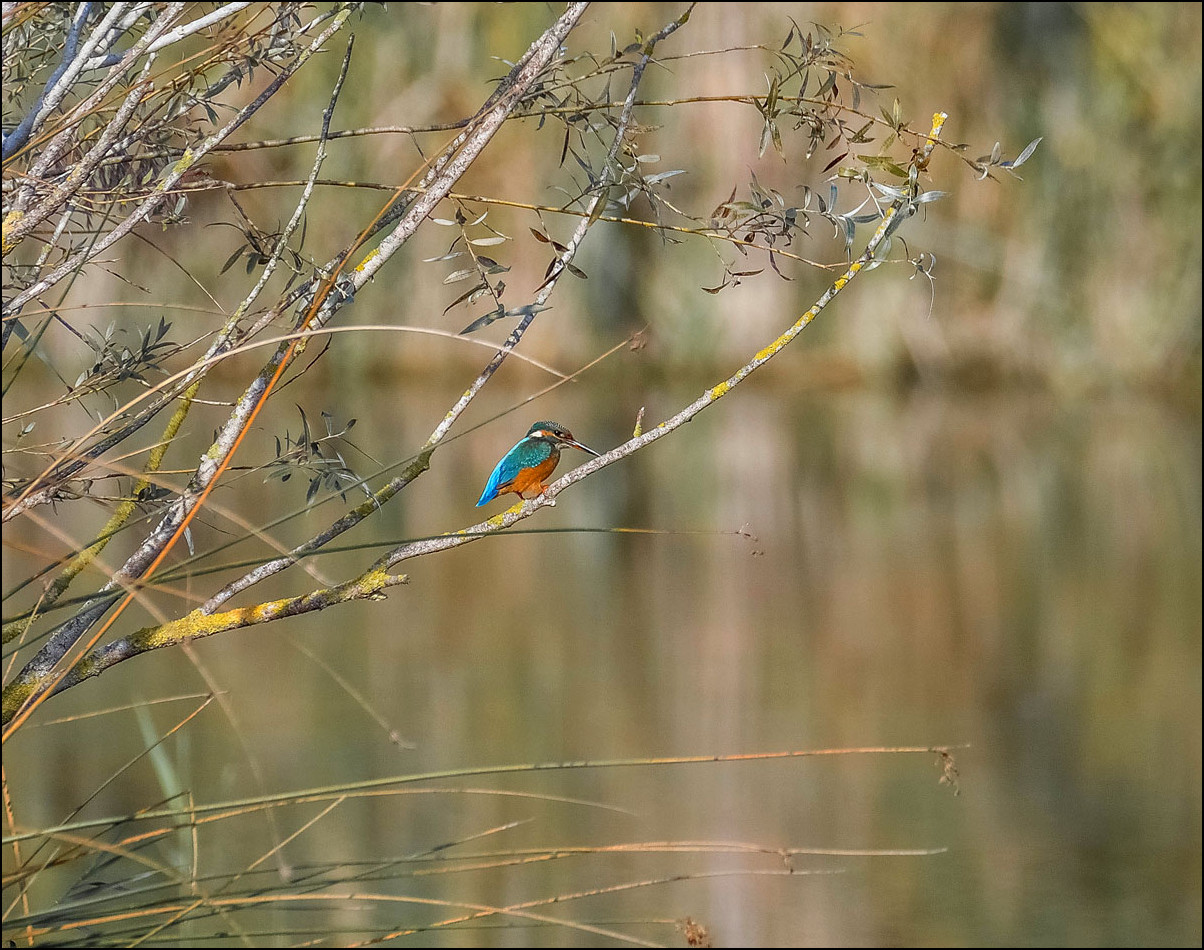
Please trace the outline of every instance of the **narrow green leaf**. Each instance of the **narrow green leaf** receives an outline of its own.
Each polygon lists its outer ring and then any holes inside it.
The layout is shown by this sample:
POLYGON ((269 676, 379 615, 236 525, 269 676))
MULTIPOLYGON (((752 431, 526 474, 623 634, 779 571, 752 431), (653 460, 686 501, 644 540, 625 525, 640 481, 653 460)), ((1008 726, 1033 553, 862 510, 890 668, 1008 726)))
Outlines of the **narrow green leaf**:
POLYGON ((1032 156, 1043 137, 1038 137, 1028 144, 1018 157, 1009 166, 1013 168, 1018 167, 1024 163, 1032 156))

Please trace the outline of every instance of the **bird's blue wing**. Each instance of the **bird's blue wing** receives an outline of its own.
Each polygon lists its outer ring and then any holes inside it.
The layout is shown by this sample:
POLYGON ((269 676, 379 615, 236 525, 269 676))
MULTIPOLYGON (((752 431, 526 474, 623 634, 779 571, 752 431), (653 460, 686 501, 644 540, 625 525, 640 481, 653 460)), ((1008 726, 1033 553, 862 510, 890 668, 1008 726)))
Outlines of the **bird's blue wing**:
POLYGON ((491 474, 476 507, 483 506, 498 496, 499 489, 515 479, 522 469, 533 467, 546 460, 554 448, 542 441, 524 438, 511 448, 499 462, 491 474))
POLYGON ((522 443, 521 439, 497 464, 491 474, 476 506, 480 507, 497 497, 499 487, 514 478, 521 468, 520 452, 518 451, 522 443))

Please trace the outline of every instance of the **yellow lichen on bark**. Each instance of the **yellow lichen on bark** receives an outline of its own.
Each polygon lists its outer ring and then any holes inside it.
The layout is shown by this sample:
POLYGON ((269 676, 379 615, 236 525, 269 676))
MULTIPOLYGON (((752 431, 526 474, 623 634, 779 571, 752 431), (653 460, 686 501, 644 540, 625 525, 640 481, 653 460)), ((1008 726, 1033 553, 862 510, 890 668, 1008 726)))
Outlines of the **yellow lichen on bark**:
POLYGON ((9 236, 11 229, 15 227, 24 216, 24 212, 19 210, 14 210, 5 217, 2 228, 3 232, 2 247, 2 253, 6 256, 15 244, 9 240, 9 236))

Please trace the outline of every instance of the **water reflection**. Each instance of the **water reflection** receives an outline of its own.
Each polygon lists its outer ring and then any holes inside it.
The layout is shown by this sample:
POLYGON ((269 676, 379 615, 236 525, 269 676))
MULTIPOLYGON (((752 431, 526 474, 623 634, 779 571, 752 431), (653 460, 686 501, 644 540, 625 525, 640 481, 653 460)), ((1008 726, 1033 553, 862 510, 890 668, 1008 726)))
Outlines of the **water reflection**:
MULTIPOLYGON (((497 776, 448 784, 567 796, 626 810, 459 793, 354 802, 287 848, 289 863, 413 854, 517 821, 530 822, 451 849, 448 856, 526 847, 660 841, 736 841, 770 848, 949 848, 930 858, 611 854, 377 885, 438 898, 500 904, 689 872, 757 871, 642 888, 573 902, 561 916, 590 921, 699 919, 719 944, 1192 943, 1200 929, 1200 448, 1198 421, 1160 403, 1115 398, 1072 404, 1037 395, 841 392, 791 394, 762 384, 722 402, 675 436, 573 488, 524 528, 656 527, 665 534, 539 533, 496 538, 408 565, 412 581, 382 604, 358 604, 272 630, 197 644, 196 654, 236 711, 240 732, 276 790, 465 765, 853 746, 959 744, 960 796, 941 786, 933 757, 872 757, 497 776), (314 662, 287 644, 302 642, 353 684, 387 729, 314 662), (839 871, 838 876, 775 876, 787 869, 839 871), (417 746, 409 751, 388 741, 390 727, 417 746)), ((514 414, 446 447, 432 469, 374 529, 379 537, 428 534, 473 523, 481 475, 530 420, 514 414)), ((257 793, 229 723, 214 716, 175 752, 199 799, 257 793)), ((624 437, 631 417, 580 395, 530 411, 564 420, 600 450, 624 437)), ((511 923, 416 939, 438 945, 589 944, 585 935, 511 923)), ((411 398, 402 417, 363 418, 356 439, 376 454, 436 415, 411 398)), ((213 863, 237 865, 272 846, 263 821, 248 818, 239 837, 208 842, 213 863)), ((145 659, 177 682, 195 682, 196 672, 179 654, 145 659)), ((96 686, 124 699, 146 671, 116 669, 96 686)), ((337 579, 366 557, 360 553, 322 560, 321 571, 337 579)), ((670 926, 614 923, 615 928, 675 943, 670 926)), ((144 804, 136 797, 99 808, 107 814, 144 804)), ((292 507, 276 485, 261 503, 292 507)), ((671 405, 675 392, 638 396, 671 405)), ((90 724, 62 737, 74 748, 90 724)))

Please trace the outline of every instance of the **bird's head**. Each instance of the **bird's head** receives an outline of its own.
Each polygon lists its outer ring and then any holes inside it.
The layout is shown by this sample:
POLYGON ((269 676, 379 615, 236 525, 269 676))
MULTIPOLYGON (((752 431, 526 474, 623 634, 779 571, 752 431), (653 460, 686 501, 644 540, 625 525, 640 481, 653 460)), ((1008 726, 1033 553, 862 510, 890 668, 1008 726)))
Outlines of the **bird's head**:
POLYGON ((552 421, 541 421, 533 424, 527 434, 527 438, 534 438, 543 439, 553 442, 558 448, 568 446, 576 448, 598 457, 601 454, 574 439, 570 431, 564 426, 552 421))

